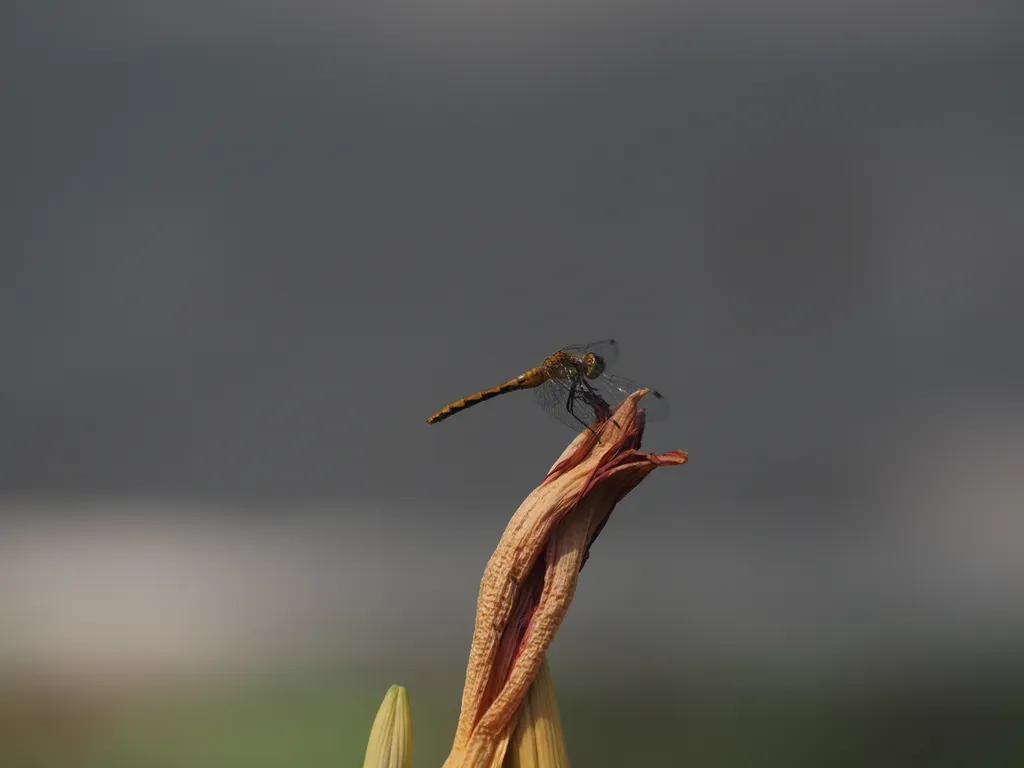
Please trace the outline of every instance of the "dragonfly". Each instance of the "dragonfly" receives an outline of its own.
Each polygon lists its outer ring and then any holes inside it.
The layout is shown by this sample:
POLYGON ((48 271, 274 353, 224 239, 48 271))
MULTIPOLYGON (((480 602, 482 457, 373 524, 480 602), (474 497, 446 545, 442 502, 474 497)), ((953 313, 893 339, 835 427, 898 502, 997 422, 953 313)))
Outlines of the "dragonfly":
MULTIPOLYGON (((536 401, 544 411, 575 431, 586 429, 609 418, 613 409, 629 395, 643 387, 625 378, 609 373, 606 369, 615 363, 619 354, 619 345, 613 338, 590 343, 567 346, 551 354, 540 364, 499 385, 472 394, 448 404, 427 419, 427 423, 437 423, 467 408, 502 394, 523 389, 533 389, 536 401)), ((643 402, 647 421, 666 419, 668 415, 668 402, 660 392, 648 387, 649 391, 643 402)))

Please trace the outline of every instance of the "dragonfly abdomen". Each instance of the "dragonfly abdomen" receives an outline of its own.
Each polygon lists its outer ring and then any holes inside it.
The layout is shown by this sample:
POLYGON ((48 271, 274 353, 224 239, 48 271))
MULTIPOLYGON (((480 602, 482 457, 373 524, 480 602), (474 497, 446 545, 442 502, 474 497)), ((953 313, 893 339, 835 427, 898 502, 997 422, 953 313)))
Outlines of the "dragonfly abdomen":
POLYGON ((450 403, 431 416, 426 423, 435 423, 445 419, 457 412, 502 394, 519 389, 535 387, 544 381, 545 375, 539 367, 528 371, 515 378, 494 387, 483 390, 450 403))

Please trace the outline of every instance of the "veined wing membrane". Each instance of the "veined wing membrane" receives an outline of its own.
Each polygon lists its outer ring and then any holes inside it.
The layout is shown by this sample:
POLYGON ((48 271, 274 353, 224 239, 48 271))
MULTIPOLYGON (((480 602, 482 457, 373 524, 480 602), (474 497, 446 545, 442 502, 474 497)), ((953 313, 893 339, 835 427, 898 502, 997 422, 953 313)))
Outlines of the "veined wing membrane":
POLYGON ((589 428, 601 420, 598 414, 598 408, 586 400, 580 384, 573 385, 573 379, 551 378, 533 390, 537 402, 545 411, 572 429, 579 431, 589 428))
POLYGON ((619 344, 613 339, 605 339, 584 344, 567 346, 564 349, 572 354, 582 356, 588 353, 592 353, 603 358, 607 365, 613 365, 619 357, 619 344))
POLYGON ((613 407, 630 395, 640 389, 645 388, 650 390, 639 402, 639 406, 645 410, 647 422, 667 420, 670 411, 667 399, 655 389, 644 387, 620 376, 605 373, 595 379, 587 381, 591 388, 596 391, 601 398, 613 407))

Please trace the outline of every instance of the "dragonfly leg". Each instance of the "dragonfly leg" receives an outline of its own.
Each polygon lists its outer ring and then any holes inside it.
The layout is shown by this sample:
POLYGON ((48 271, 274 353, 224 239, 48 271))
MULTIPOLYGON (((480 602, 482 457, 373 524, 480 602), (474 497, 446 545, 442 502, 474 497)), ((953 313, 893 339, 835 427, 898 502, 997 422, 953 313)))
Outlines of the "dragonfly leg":
POLYGON ((585 387, 596 412, 604 419, 611 420, 617 427, 621 428, 621 426, 611 418, 611 406, 604 399, 587 381, 583 380, 581 383, 585 387))
MULTIPOLYGON (((579 384, 579 380, 574 379, 569 389, 568 396, 566 404, 566 408, 569 414, 587 430, 596 435, 591 426, 582 420, 574 411, 574 397, 576 389, 579 384)), ((584 386, 589 386, 584 381, 584 386)))
POLYGON ((573 400, 575 392, 578 383, 575 379, 570 387, 567 400, 566 407, 569 413, 575 416, 573 408, 573 400))

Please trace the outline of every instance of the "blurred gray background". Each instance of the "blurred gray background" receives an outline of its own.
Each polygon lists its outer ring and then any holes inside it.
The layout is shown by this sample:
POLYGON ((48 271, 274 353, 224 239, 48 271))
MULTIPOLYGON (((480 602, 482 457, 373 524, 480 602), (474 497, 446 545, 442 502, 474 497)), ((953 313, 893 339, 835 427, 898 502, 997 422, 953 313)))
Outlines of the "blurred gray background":
MULTIPOLYGON (((678 698, 715 669, 740 682, 770 674, 842 691, 900 680, 926 704, 963 702, 950 679, 1019 680, 1024 636, 1024 361, 1020 353, 1024 180, 1024 14, 1014 2, 656 2, 650 0, 466 3, 178 2, 13 3, 0 30, 3 117, 0 128, 0 675, 10 690, 5 747, 39 687, 190 684, 332 667, 342 685, 359 671, 371 695, 353 705, 359 742, 388 683, 424 680, 417 717, 436 703, 441 730, 453 729, 480 573, 507 519, 573 436, 523 394, 509 395, 429 428, 424 419, 448 401, 513 376, 561 346, 615 335, 623 349, 615 371, 667 393, 674 413, 644 435, 649 450, 687 449, 690 464, 657 472, 619 506, 598 543, 552 654, 553 672, 580 701, 619 679, 678 698)), ((598 725, 563 705, 572 754, 585 765, 622 765, 614 740, 664 726, 656 714, 632 728, 598 725)), ((765 753, 726 759, 710 738, 701 764, 768 764, 765 753)), ((71 752, 110 766, 116 761, 76 740, 71 752)), ((693 713, 669 708, 664 722, 683 729, 693 713)), ((650 764, 673 764, 655 738, 650 764)))

